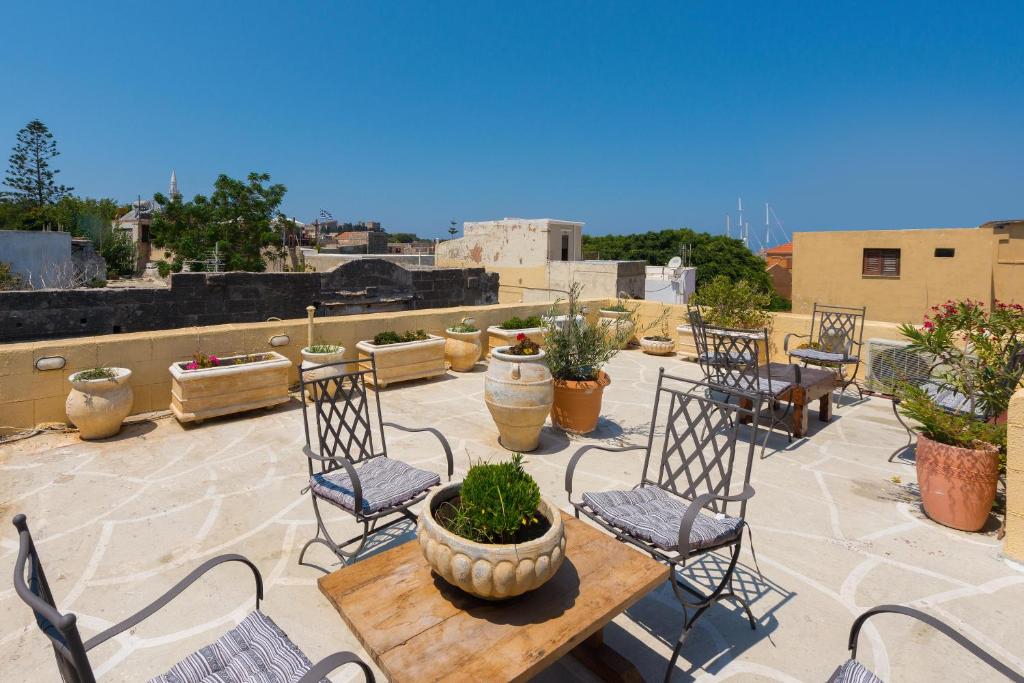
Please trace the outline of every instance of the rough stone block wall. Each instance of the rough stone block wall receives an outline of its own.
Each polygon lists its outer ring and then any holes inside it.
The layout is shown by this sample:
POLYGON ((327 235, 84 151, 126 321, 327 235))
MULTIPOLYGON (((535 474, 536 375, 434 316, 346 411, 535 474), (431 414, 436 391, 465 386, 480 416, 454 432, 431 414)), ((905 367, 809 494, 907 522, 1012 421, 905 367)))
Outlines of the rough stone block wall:
POLYGON ((131 332, 304 317, 307 305, 317 305, 319 315, 343 315, 358 312, 408 310, 497 303, 497 275, 489 275, 481 268, 459 269, 409 269, 381 260, 359 260, 325 273, 180 273, 172 276, 169 289, 89 289, 0 292, 0 342, 22 341, 131 332))

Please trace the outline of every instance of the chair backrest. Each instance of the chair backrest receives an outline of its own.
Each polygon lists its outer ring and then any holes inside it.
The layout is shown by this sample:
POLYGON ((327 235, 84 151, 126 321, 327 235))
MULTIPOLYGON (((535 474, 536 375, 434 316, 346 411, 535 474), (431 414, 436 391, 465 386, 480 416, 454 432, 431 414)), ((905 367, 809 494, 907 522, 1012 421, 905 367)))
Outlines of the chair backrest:
POLYGON ((700 312, 696 307, 688 307, 687 312, 689 323, 691 328, 698 357, 698 362, 707 380, 711 379, 710 370, 711 355, 708 347, 707 332, 707 328, 700 312))
MULTIPOLYGON (((377 385, 375 359, 371 356, 300 369, 300 381, 303 394, 303 418, 307 445, 322 457, 334 459, 343 457, 353 464, 386 453, 379 397, 376 391, 371 399, 367 387, 367 376, 377 385), (315 428, 316 442, 312 441, 311 426, 315 428), (312 398, 311 402, 307 402, 306 396, 312 398)), ((339 467, 336 463, 320 462, 320 471, 329 471, 339 467)), ((312 473, 314 463, 311 459, 310 468, 312 473)))
MULTIPOLYGON (((762 397, 759 393, 749 394, 734 388, 666 374, 663 367, 659 374, 641 483, 655 485, 690 501, 701 494, 726 495, 739 493, 750 480, 759 425, 756 416, 760 413, 762 397), (738 439, 741 430, 749 433, 749 440, 738 439), (750 426, 740 424, 749 420, 750 426)), ((708 507, 716 512, 734 514, 729 511, 738 507, 736 516, 743 517, 746 505, 713 500, 708 507)))
POLYGON ((832 353, 842 353, 847 356, 853 355, 855 345, 859 349, 862 343, 864 322, 866 314, 866 307, 855 308, 816 303, 812 310, 811 342, 821 350, 832 353))
POLYGON ((95 679, 78 629, 75 614, 60 614, 55 604, 24 515, 18 513, 12 521, 19 534, 19 551, 15 562, 14 581, 15 592, 32 610, 39 629, 50 639, 62 680, 68 683, 94 683, 95 679))
POLYGON ((756 393, 761 391, 762 383, 759 378, 760 356, 762 348, 768 361, 769 334, 767 329, 754 331, 725 328, 708 327, 706 333, 707 344, 713 360, 707 374, 708 381, 714 384, 732 387, 744 393, 756 393))

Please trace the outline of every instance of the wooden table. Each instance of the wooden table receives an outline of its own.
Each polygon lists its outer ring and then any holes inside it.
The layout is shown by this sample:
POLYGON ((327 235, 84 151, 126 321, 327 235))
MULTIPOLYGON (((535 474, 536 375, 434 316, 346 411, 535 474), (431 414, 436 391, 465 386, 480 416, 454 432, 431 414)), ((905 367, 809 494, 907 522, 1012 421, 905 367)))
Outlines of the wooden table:
POLYGON ((819 400, 819 419, 823 422, 829 422, 832 414, 832 394, 835 387, 835 371, 810 367, 800 367, 800 384, 795 384, 795 369, 793 365, 773 362, 766 366, 762 366, 759 371, 762 376, 768 376, 772 379, 793 384, 792 388, 778 397, 791 403, 793 407, 792 423, 793 437, 803 437, 808 429, 808 407, 812 401, 819 400))
POLYGON ((423 556, 418 542, 412 541, 360 561, 319 579, 319 587, 390 681, 526 681, 569 652, 605 680, 642 680, 630 662, 603 644, 601 628, 668 577, 668 567, 620 543, 607 534, 563 513, 567 541, 565 561, 556 575, 541 588, 508 601, 492 602, 474 598, 433 575, 423 556))

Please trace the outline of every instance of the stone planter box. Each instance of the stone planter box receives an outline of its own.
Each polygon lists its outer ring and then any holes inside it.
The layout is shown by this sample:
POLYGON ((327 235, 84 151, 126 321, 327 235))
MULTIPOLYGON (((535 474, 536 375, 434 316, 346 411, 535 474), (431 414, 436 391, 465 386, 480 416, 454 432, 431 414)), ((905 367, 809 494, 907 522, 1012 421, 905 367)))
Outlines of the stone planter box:
MULTIPOLYGON (((678 347, 679 355, 685 360, 698 361, 698 352, 694 339, 692 327, 688 324, 678 325, 676 330, 679 335, 679 342, 678 347)), ((758 364, 763 366, 767 361, 767 350, 765 341, 763 339, 758 341, 758 364)), ((775 359, 780 362, 786 362, 786 360, 781 358, 775 359)))
POLYGON ((560 511, 552 502, 542 497, 538 512, 550 522, 551 526, 541 538, 519 544, 483 544, 460 537, 449 531, 434 519, 434 513, 442 503, 458 495, 462 482, 454 482, 433 490, 425 500, 417 525, 417 536, 425 557, 433 572, 450 584, 478 597, 489 600, 499 600, 514 597, 539 587, 555 575, 563 562, 566 542, 560 511))
MULTIPOLYGON (((259 353, 265 360, 237 365, 222 365, 217 367, 185 370, 186 361, 172 364, 169 369, 172 379, 170 410, 180 422, 199 422, 208 418, 277 405, 288 401, 289 371, 293 362, 276 352, 270 351, 259 353)), ((231 356, 220 360, 229 361, 240 356, 231 356)))
POLYGON ((519 329, 515 330, 506 330, 496 326, 492 326, 487 328, 489 346, 489 353, 493 352, 494 349, 507 346, 513 346, 517 343, 516 338, 518 334, 523 333, 531 340, 543 348, 544 336, 544 328, 540 327, 519 329))
MULTIPOLYGON (((359 341, 355 347, 364 354, 374 356, 376 363, 376 383, 381 388, 386 388, 390 383, 433 377, 446 374, 445 351, 445 338, 430 334, 429 339, 391 344, 377 345, 369 340, 359 341)), ((370 363, 364 362, 359 365, 364 369, 369 369, 370 363)), ((367 379, 372 380, 368 375, 367 379)))

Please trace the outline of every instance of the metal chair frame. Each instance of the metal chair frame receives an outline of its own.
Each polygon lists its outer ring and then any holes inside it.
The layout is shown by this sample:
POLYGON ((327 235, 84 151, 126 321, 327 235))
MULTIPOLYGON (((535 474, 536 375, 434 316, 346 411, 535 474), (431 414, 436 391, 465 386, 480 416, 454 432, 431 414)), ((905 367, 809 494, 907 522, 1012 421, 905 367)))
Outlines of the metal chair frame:
MULTIPOLYGON (((903 605, 883 604, 870 609, 858 616, 851 628, 848 643, 848 648, 851 653, 850 659, 856 660, 859 634, 865 622, 871 617, 878 614, 889 613, 899 614, 913 618, 933 628, 949 638, 967 650, 973 655, 1011 681, 1018 683, 1024 683, 1024 676, 1014 671, 991 655, 984 649, 966 637, 959 631, 931 615, 903 605)), ((837 672, 829 679, 829 683, 838 681, 837 672)))
POLYGON ((300 369, 300 382, 303 395, 312 398, 313 421, 316 426, 317 453, 313 451, 310 427, 310 401, 303 399, 303 420, 306 443, 302 450, 307 457, 310 477, 343 468, 353 485, 354 511, 325 500, 356 519, 362 526, 362 533, 339 543, 329 533, 322 517, 318 497, 310 490, 317 527, 317 534, 302 547, 298 564, 316 568, 326 573, 331 570, 303 560, 310 545, 320 544, 329 548, 344 565, 351 564, 365 547, 371 536, 405 520, 416 522, 417 517, 409 508, 426 498, 429 489, 404 502, 369 513, 362 512, 362 488, 355 465, 379 457, 388 457, 384 426, 411 433, 426 432, 436 436, 446 456, 448 481, 454 472, 453 454, 449 443, 439 431, 431 427, 413 428, 382 420, 379 392, 374 391, 375 421, 370 414, 370 401, 367 395, 366 377, 370 375, 373 385, 377 386, 375 358, 370 356, 300 369), (324 369, 337 368, 338 375, 324 376, 324 369), (382 519, 396 514, 400 516, 381 524, 382 519), (374 424, 379 438, 379 449, 375 443, 374 424), (345 550, 356 543, 355 550, 345 550))
POLYGON ((722 600, 733 600, 742 606, 752 629, 756 629, 756 621, 745 599, 732 591, 733 574, 741 551, 743 534, 747 502, 755 494, 750 482, 758 424, 755 418, 761 408, 762 394, 742 394, 738 389, 670 375, 660 367, 647 445, 619 446, 588 445, 577 450, 568 463, 565 478, 565 490, 577 518, 583 515, 621 541, 637 548, 670 567, 670 586, 684 611, 684 623, 666 671, 665 681, 670 679, 680 652, 695 623, 713 605, 722 600), (656 486, 687 503, 688 507, 681 521, 677 552, 666 551, 606 522, 584 502, 572 500, 574 472, 582 457, 592 450, 612 452, 644 451, 644 462, 641 479, 637 486, 656 486), (703 548, 690 548, 690 532, 698 514, 705 508, 714 513, 730 514, 740 520, 739 533, 734 538, 703 548), (729 549, 729 562, 721 581, 707 593, 686 580, 680 574, 689 561, 711 552, 729 549), (663 397, 668 401, 664 434, 653 473, 659 411, 663 397), (743 418, 752 418, 753 437, 745 448, 739 447, 738 434, 743 418), (740 481, 733 482, 739 464, 743 489, 736 493, 740 481), (746 462, 736 463, 739 454, 746 462))
POLYGON ((837 372, 837 380, 840 387, 840 396, 845 395, 847 388, 852 384, 857 390, 859 398, 863 399, 863 390, 855 380, 863 358, 863 344, 864 324, 866 317, 866 307, 846 307, 815 302, 812 311, 811 331, 808 335, 788 334, 784 337, 783 349, 788 356, 790 339, 808 339, 808 343, 812 346, 820 343, 823 334, 840 333, 844 339, 844 355, 847 360, 835 362, 815 361, 800 359, 804 366, 812 366, 834 368, 837 372), (845 369, 852 364, 853 369, 847 379, 845 369))
MULTIPOLYGON (((216 566, 231 562, 242 563, 252 571, 256 587, 256 610, 263 598, 263 582, 259 569, 248 559, 238 554, 227 554, 212 558, 201 564, 169 590, 138 612, 83 642, 77 626, 77 616, 72 613, 61 613, 56 606, 24 514, 18 514, 12 519, 19 535, 19 549, 15 565, 13 581, 16 594, 33 610, 38 627, 51 641, 61 678, 66 683, 95 683, 95 676, 87 653, 94 648, 142 622, 165 606, 201 577, 216 566)), ((374 677, 369 667, 351 652, 337 652, 317 662, 296 683, 318 683, 330 672, 348 663, 356 664, 361 668, 368 682, 373 683, 374 677)))

